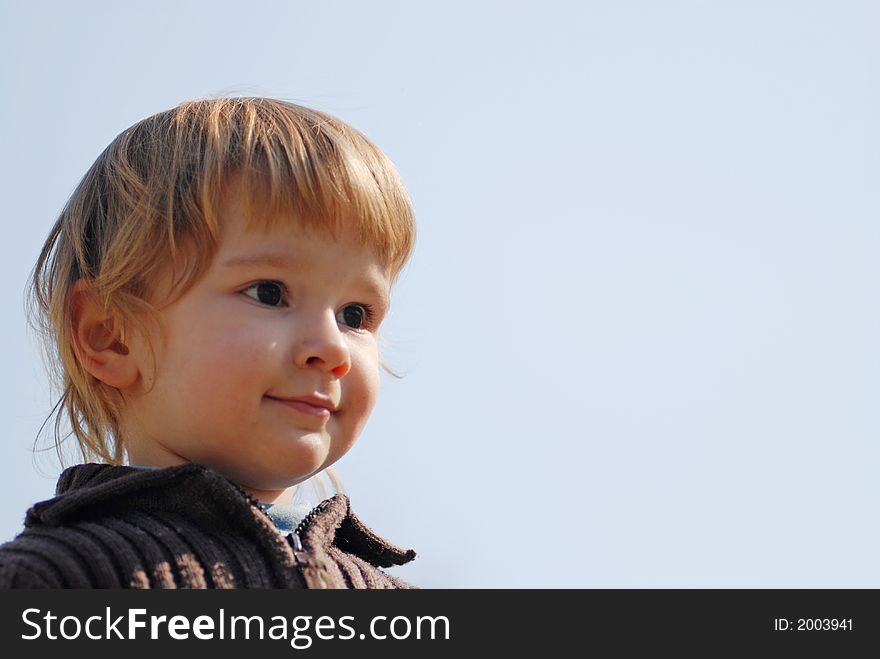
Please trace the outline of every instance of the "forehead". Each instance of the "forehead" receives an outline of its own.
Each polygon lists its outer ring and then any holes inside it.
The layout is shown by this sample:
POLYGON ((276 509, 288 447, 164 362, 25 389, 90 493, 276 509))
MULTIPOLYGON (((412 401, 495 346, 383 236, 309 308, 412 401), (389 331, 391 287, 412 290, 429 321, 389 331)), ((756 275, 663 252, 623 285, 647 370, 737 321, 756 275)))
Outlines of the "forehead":
MULTIPOLYGON (((344 218, 327 216, 322 217, 315 213, 308 213, 295 209, 273 207, 271 202, 241 194, 244 186, 235 185, 224 197, 217 211, 217 251, 230 252, 240 251, 259 245, 275 244, 279 253, 288 250, 295 251, 295 247, 305 238, 333 245, 364 261, 375 261, 390 278, 393 267, 383 243, 388 241, 389 236, 379 236, 365 230, 364 223, 355 217, 344 218)), ((279 254, 274 260, 283 260, 279 254)))
POLYGON ((274 217, 247 217, 240 203, 222 203, 215 216, 217 221, 214 237, 208 242, 186 241, 177 257, 172 258, 146 293, 146 299, 160 307, 173 303, 188 292, 191 287, 210 273, 262 276, 273 273, 315 274, 331 279, 356 283, 372 292, 385 303, 389 302, 393 273, 390 266, 369 243, 362 240, 355 228, 334 228, 315 222, 308 224, 289 214, 280 214, 274 217))
POLYGON ((388 267, 374 249, 362 242, 354 229, 332 229, 306 225, 291 216, 275 218, 270 222, 247 219, 240 207, 229 207, 223 215, 220 234, 214 259, 214 266, 224 271, 237 270, 269 269, 300 274, 316 273, 326 277, 355 278, 378 289, 387 290, 390 286, 391 275, 388 267))

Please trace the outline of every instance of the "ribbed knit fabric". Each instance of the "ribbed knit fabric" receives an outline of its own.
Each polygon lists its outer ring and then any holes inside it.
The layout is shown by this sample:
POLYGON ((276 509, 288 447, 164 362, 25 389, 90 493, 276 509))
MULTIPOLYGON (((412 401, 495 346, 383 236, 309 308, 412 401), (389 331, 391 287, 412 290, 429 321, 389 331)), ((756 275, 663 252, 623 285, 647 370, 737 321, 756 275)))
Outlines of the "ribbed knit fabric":
POLYGON ((158 470, 144 470, 109 465, 85 464, 67 469, 61 475, 54 498, 34 505, 27 513, 24 531, 12 541, 0 546, 0 588, 409 588, 413 587, 379 568, 408 563, 416 552, 399 549, 376 535, 355 516, 345 495, 338 494, 318 505, 302 522, 295 533, 283 535, 242 489, 212 470, 192 463, 158 470))

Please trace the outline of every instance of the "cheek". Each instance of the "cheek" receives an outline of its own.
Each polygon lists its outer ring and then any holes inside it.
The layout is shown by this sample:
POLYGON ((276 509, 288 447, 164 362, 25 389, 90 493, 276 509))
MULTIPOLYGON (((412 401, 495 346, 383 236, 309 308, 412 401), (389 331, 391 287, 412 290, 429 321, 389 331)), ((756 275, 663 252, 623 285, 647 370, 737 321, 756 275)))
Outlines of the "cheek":
POLYGON ((179 390, 184 387, 190 391, 189 396, 199 396, 193 390, 200 391, 202 396, 222 396, 219 400, 215 398, 215 405, 227 399, 226 404, 230 404, 236 400, 235 391, 241 392, 250 383, 260 383, 276 371, 281 359, 280 341, 269 328, 227 323, 201 335, 195 332, 186 334, 183 340, 174 341, 169 345, 162 362, 162 371, 158 374, 179 390))
POLYGON ((368 373, 365 384, 365 404, 367 407, 367 414, 371 413, 377 401, 380 384, 378 366, 368 373))
POLYGON ((347 389, 348 407, 353 416, 358 417, 351 420, 358 424, 359 428, 363 426, 377 401, 380 383, 378 357, 377 351, 373 348, 361 351, 353 365, 352 370, 349 374, 350 380, 347 384, 343 379, 343 388, 347 389))

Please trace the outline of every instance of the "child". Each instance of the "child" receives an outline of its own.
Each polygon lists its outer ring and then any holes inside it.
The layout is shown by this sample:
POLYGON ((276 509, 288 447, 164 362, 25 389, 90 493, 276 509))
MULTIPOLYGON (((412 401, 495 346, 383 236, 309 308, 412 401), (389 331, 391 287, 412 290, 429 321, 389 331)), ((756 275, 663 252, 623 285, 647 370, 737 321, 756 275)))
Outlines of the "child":
POLYGON ((62 212, 41 253, 33 275, 34 299, 58 360, 64 389, 58 407, 67 417, 84 456, 103 463, 74 466, 62 472, 54 498, 34 505, 27 513, 24 532, 0 548, 0 587, 177 588, 394 588, 411 586, 380 569, 412 561, 416 553, 396 548, 372 532, 351 511, 347 497, 337 493, 303 516, 290 504, 295 486, 328 468, 353 446, 375 404, 379 382, 378 330, 389 306, 389 289, 411 253, 415 228, 408 197, 391 162, 364 136, 330 115, 265 97, 192 101, 142 120, 118 136, 91 167, 62 212))

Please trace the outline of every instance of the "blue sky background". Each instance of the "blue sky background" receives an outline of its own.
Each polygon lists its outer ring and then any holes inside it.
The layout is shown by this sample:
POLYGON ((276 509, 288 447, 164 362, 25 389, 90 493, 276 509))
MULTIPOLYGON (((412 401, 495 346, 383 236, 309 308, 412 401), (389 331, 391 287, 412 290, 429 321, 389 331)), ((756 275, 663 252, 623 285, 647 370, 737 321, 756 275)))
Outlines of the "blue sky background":
POLYGON ((436 587, 880 587, 880 418, 880 265, 880 128, 880 9, 876 3, 847 1, 677 2, 206 2, 0 2, 0 132, 6 157, 0 161, 5 241, 2 339, 6 347, 0 397, 5 439, 0 445, 0 540, 18 532, 27 506, 51 495, 59 469, 48 454, 35 463, 30 452, 37 430, 54 402, 22 309, 26 279, 55 216, 88 166, 113 137, 138 119, 190 98, 228 94, 277 96, 336 114, 370 136, 395 161, 410 191, 420 224, 418 247, 395 292, 393 313, 385 326, 385 357, 406 378, 385 380, 378 408, 357 446, 337 465, 359 515, 385 537, 419 552, 419 559, 395 573, 417 584, 436 587))

